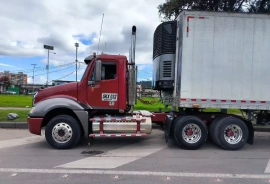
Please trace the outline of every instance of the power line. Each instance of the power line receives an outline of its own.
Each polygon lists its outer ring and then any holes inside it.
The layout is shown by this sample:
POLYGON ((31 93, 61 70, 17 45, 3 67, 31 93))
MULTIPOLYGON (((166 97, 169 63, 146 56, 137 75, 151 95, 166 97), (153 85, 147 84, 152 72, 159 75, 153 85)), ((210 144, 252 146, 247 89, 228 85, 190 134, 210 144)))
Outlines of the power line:
MULTIPOLYGON (((10 70, 7 72, 12 73, 22 72, 25 73, 32 73, 32 68, 27 68, 29 69, 21 70, 12 70, 14 71, 11 70, 10 72, 10 70)), ((74 62, 70 62, 72 63, 68 63, 54 66, 50 67, 50 69, 55 68, 57 68, 66 66, 76 63, 74 62)), ((38 67, 34 68, 37 69, 34 71, 41 71, 46 70, 46 67, 38 67)))
MULTIPOLYGON (((75 66, 73 65, 62 69, 61 69, 49 72, 50 74, 53 73, 65 70, 69 68, 71 68, 75 66)), ((39 76, 47 74, 48 73, 44 73, 40 74, 34 76, 39 76)), ((28 76, 31 77, 33 76, 28 76)))
MULTIPOLYGON (((58 80, 62 79, 74 73, 75 72, 77 71, 75 69, 74 71, 62 77, 57 79, 58 80)), ((79 65, 79 66, 77 70, 79 70, 80 66, 80 62, 79 65)), ((50 81, 49 83, 53 81, 55 80, 50 81)), ((77 81, 76 80, 76 82, 77 82, 77 81)))
MULTIPOLYGON (((75 63, 74 61, 73 64, 74 65, 65 68, 63 69, 52 71, 49 73, 53 73, 65 70, 69 68, 74 67, 75 63)), ((35 77, 39 76, 44 75, 47 73, 44 73, 35 75, 34 76, 35 77)), ((2 82, 10 82, 8 81, 0 81, 0 82, 4 83, 2 82)), ((78 69, 80 68, 80 62, 79 64, 79 68, 78 69)), ((73 74, 76 70, 72 72, 73 74)), ((27 76, 29 77, 33 77, 33 76, 27 76)), ((6 75, 1 75, 4 76, 6 75)))

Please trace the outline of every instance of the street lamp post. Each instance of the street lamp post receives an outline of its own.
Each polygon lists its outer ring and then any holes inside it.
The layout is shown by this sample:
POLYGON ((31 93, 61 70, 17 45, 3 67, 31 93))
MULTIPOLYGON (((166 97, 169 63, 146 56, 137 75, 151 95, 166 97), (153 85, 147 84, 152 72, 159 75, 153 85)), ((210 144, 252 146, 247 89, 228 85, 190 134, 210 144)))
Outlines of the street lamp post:
POLYGON ((77 81, 77 61, 78 63, 77 56, 77 52, 79 45, 80 44, 76 42, 75 44, 76 50, 76 83, 77 81))
POLYGON ((38 65, 36 64, 30 64, 33 65, 33 78, 32 76, 33 82, 33 91, 31 92, 34 92, 34 73, 35 65, 38 65))
POLYGON ((48 57, 46 69, 47 69, 47 78, 46 87, 48 87, 48 83, 49 73, 49 50, 54 50, 54 47, 53 46, 45 45, 44 44, 44 49, 47 49, 48 51, 48 57))

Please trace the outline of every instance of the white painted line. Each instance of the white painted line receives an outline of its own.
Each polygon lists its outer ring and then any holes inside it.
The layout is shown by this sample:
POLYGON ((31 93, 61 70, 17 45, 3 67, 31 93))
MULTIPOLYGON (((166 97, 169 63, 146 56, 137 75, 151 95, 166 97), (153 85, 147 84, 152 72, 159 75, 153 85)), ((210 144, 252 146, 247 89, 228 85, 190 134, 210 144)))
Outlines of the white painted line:
POLYGON ((117 149, 101 154, 86 158, 82 159, 72 162, 57 166, 54 168, 83 168, 81 169, 89 168, 110 169, 115 168, 142 158, 149 155, 161 150, 168 146, 162 142, 158 141, 153 141, 154 137, 153 139, 146 140, 138 143, 133 144, 117 149))
POLYGON ((264 173, 270 173, 270 160, 269 160, 264 173))
POLYGON ((18 174, 14 173, 10 176, 18 176, 16 175, 18 174))
POLYGON ((132 157, 123 158, 119 157, 120 158, 114 157, 88 157, 90 158, 83 159, 65 164, 58 166, 54 167, 57 168, 80 168, 84 169, 89 168, 97 168, 101 169, 103 168, 107 168, 109 169, 118 167, 125 164, 129 163, 138 159, 140 158, 132 157))
POLYGON ((34 143, 40 142, 44 141, 44 136, 33 136, 29 137, 15 139, 12 139, 0 141, 0 149, 13 147, 23 145, 34 143))
POLYGON ((0 168, 0 172, 3 172, 7 173, 11 172, 12 173, 16 172, 17 173, 31 173, 52 174, 90 174, 111 175, 118 175, 116 176, 123 175, 145 176, 156 176, 177 177, 187 177, 206 178, 230 178, 251 179, 269 179, 270 175, 268 174, 233 174, 211 173, 195 173, 173 172, 162 172, 140 171, 128 171, 106 170, 82 170, 60 169, 32 169, 12 168, 0 168))

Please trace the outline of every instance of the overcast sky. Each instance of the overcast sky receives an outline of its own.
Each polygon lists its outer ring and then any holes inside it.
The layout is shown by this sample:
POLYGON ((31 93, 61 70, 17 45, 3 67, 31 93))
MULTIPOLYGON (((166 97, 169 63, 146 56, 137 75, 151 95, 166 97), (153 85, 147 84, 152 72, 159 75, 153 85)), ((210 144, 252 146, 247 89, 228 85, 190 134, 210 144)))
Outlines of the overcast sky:
MULTIPOLYGON (((157 6, 166 0, 140 0, 136 1, 126 0, 104 0, 100 1, 88 0, 48 0, 44 1, 38 0, 6 0, 0 7, 1 14, 0 19, 1 34, 0 35, 0 71, 7 70, 17 72, 21 69, 29 75, 28 83, 32 83, 32 64, 36 64, 35 83, 45 83, 47 78, 45 68, 47 61, 47 50, 42 49, 44 44, 53 45, 55 54, 50 53, 50 60, 51 72, 49 77, 49 81, 60 78, 75 70, 74 66, 70 65, 60 68, 55 66, 75 62, 75 48, 74 44, 77 40, 80 45, 78 49, 78 60, 83 62, 84 58, 97 51, 99 35, 103 12, 104 18, 102 34, 100 41, 100 52, 105 50, 105 41, 106 43, 106 54, 122 54, 128 56, 128 50, 130 46, 131 30, 132 26, 136 24, 137 30, 136 63, 140 66, 139 79, 147 79, 151 78, 151 74, 153 33, 157 26, 161 23, 158 14, 157 6), (147 72, 142 75, 143 71, 147 72)), ((62 79, 65 80, 75 80, 75 73, 62 79)), ((79 70, 79 80, 84 70, 84 63, 79 70)))

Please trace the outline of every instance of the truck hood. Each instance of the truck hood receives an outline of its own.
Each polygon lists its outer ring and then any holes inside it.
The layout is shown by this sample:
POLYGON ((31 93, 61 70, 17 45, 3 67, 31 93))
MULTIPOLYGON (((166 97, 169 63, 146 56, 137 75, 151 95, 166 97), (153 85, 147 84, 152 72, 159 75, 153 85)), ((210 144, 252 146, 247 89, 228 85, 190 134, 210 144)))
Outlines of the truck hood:
POLYGON ((50 98, 61 97, 70 98, 76 100, 77 100, 77 82, 71 82, 73 83, 69 83, 60 85, 47 88, 43 89, 40 90, 35 96, 34 102, 37 103, 46 99, 50 98))

